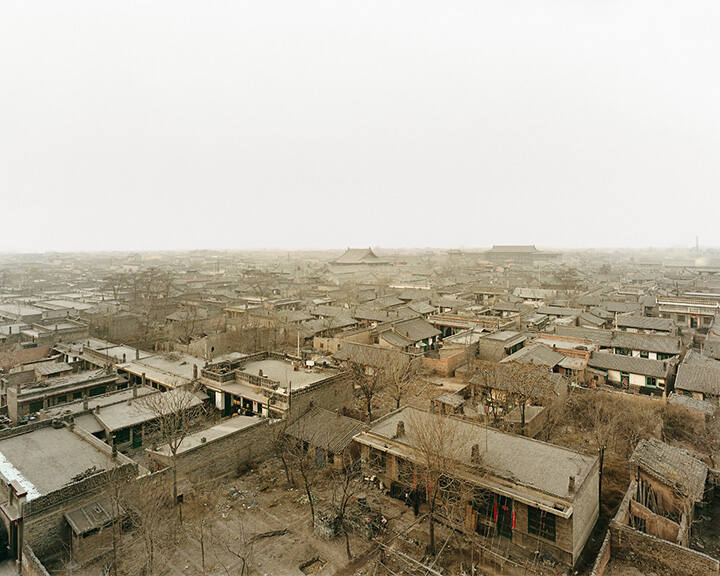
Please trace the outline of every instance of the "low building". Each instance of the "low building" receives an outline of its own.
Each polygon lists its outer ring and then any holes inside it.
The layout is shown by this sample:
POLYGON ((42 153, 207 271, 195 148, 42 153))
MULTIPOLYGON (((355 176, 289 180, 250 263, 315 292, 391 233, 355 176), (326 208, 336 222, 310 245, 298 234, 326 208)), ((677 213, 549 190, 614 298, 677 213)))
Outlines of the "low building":
POLYGON ((388 347, 406 351, 415 350, 425 350, 431 348, 436 343, 441 332, 431 324, 421 318, 415 318, 407 320, 392 323, 379 330, 378 341, 380 346, 388 347))
MULTIPOLYGON (((453 471, 447 472, 470 486, 472 495, 464 505, 466 511, 464 525, 465 530, 504 539, 525 549, 545 551, 567 565, 575 564, 595 524, 599 511, 599 458, 520 436, 509 434, 466 421, 453 419, 463 438, 468 437, 467 446, 458 447, 463 454, 453 471)), ((435 426, 433 419, 449 417, 405 407, 376 421, 369 430, 359 434, 354 440, 362 447, 362 462, 389 487, 392 495, 423 490, 421 460, 418 455, 416 426, 435 426), (414 479, 415 485, 406 485, 414 479)))
POLYGON ((687 357, 685 361, 678 366, 677 376, 675 380, 675 390, 680 394, 686 395, 701 400, 706 400, 716 405, 720 405, 720 362, 709 358, 704 362, 699 362, 689 361, 687 357))
MULTIPOLYGON (((192 433, 186 436, 178 448, 175 459, 181 494, 187 484, 196 485, 211 483, 228 476, 235 475, 250 463, 260 461, 269 456, 274 433, 270 419, 257 416, 236 415, 212 426, 192 433)), ((173 464, 172 453, 168 445, 164 444, 154 449, 146 449, 147 455, 157 468, 171 468, 173 464)))
POLYGON ((306 452, 311 452, 313 460, 319 468, 332 467, 340 470, 350 459, 355 459, 355 455, 350 453, 350 448, 353 438, 359 433, 368 429, 367 425, 360 421, 320 407, 313 407, 293 421, 286 429, 285 434, 300 444, 300 448, 306 452))
POLYGON ((524 347, 527 336, 519 332, 507 330, 503 330, 482 336, 478 341, 478 348, 477 359, 484 361, 492 361, 497 362, 513 354, 524 347))
POLYGON ((134 360, 117 366, 118 372, 126 376, 131 384, 147 384, 162 391, 184 386, 198 379, 199 368, 206 363, 203 359, 187 354, 176 352, 157 354, 134 360))
POLYGON ((91 370, 68 375, 39 380, 24 382, 17 378, 13 378, 15 384, 7 387, 7 397, 8 415, 13 422, 17 423, 26 420, 36 413, 46 410, 87 397, 99 396, 128 386, 127 380, 121 376, 113 372, 105 370, 91 370))
POLYGON ((587 384, 593 386, 600 384, 609 384, 624 391, 652 396, 661 396, 665 398, 670 390, 669 385, 671 377, 674 372, 674 366, 671 362, 600 352, 594 352, 588 361, 587 384))
POLYGON ((674 335, 678 332, 674 323, 671 319, 636 315, 628 315, 626 316, 618 315, 615 320, 615 324, 618 329, 629 332, 646 333, 656 333, 674 335))
POLYGON ((688 545, 696 507, 704 498, 709 467, 685 450, 673 446, 654 438, 639 441, 630 460, 637 488, 631 498, 628 512, 630 525, 644 532, 684 546, 688 545))
POLYGON ((214 405, 226 415, 234 413, 282 416, 291 410, 301 412, 312 402, 316 406, 334 410, 350 404, 353 398, 352 382, 347 372, 305 363, 301 359, 271 352, 262 352, 234 360, 213 363, 203 368, 201 381, 214 405))
POLYGON ((571 327, 558 327, 555 331, 557 335, 588 340, 594 343, 600 351, 605 351, 630 356, 661 360, 669 359, 680 354, 682 350, 682 344, 680 338, 676 336, 657 334, 627 332, 619 330, 606 330, 571 327))
POLYGON ((73 532, 89 533, 77 523, 72 527, 78 511, 109 496, 112 477, 135 478, 138 472, 137 464, 79 428, 57 420, 48 420, 0 432, 0 538, 9 544, 9 557, 21 559, 23 543, 30 546, 41 559, 71 551, 75 560, 82 561, 109 549, 96 546, 101 543, 90 539, 86 542, 73 541, 73 532))

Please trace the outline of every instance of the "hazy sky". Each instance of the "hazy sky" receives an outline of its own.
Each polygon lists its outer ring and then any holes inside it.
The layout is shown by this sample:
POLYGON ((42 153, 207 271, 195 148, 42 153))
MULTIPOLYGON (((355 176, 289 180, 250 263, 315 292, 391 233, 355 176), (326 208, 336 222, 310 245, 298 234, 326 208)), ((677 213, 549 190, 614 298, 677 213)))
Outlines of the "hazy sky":
POLYGON ((32 250, 390 246, 481 246, 496 243, 535 243, 541 246, 693 245, 698 233, 702 245, 720 245, 720 1, 538 0, 369 1, 261 0, 251 1, 1 0, 0 19, 0 250, 32 250))

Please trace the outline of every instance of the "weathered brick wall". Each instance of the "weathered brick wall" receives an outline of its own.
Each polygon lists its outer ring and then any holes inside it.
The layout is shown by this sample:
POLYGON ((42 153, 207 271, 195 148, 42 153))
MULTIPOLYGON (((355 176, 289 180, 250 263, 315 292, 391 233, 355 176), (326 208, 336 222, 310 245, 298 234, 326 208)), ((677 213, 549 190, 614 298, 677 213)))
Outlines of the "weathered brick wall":
POLYGON ((574 545, 573 554, 576 561, 578 558, 594 527, 599 515, 599 459, 596 459, 594 464, 584 482, 580 485, 573 502, 573 535, 574 545))
POLYGON ((35 430, 51 426, 52 422, 49 418, 45 420, 36 420, 23 425, 7 428, 0 431, 0 439, 3 439, 35 430))
MULTIPOLYGON (((177 456, 178 480, 186 480, 195 485, 214 481, 226 476, 236 474, 240 468, 251 462, 261 461, 268 457, 274 431, 273 426, 269 420, 262 420, 256 424, 214 441, 203 444, 181 453, 177 456)), ((150 458, 164 466, 170 467, 172 463, 171 458, 154 452, 150 452, 150 458)))
POLYGON ((529 550, 538 550, 546 552, 568 565, 573 565, 573 531, 572 520, 556 516, 556 537, 554 543, 532 534, 528 534, 528 506, 515 500, 513 506, 516 522, 512 539, 513 543, 517 544, 529 550))
POLYGON ((435 373, 442 376, 454 376, 456 369, 467 363, 467 353, 463 350, 458 350, 456 354, 439 358, 423 357, 422 360, 422 367, 435 373))
POLYGON ((311 402, 315 406, 324 408, 332 411, 337 410, 345 406, 352 406, 354 402, 354 392, 352 386, 352 382, 348 374, 339 374, 330 379, 321 381, 314 385, 293 392, 292 401, 292 410, 293 414, 302 414, 307 410, 311 402))
POLYGON ((608 530, 602 545, 597 557, 590 576, 604 576, 606 568, 611 558, 611 554, 610 533, 608 530))
POLYGON ((23 550, 22 565, 22 572, 23 576, 50 576, 48 572, 35 554, 30 546, 25 546, 23 550))
POLYGON ((695 576, 699 575, 716 576, 720 574, 720 561, 698 552, 635 530, 616 521, 610 523, 610 544, 612 557, 621 558, 633 558, 635 564, 649 571, 654 571, 660 574, 671 574, 675 576, 695 576))
MULTIPOLYGON (((24 511, 25 516, 24 533, 25 542, 35 551, 38 556, 43 558, 60 551, 65 545, 69 544, 69 528, 64 517, 65 513, 76 508, 90 503, 109 490, 110 472, 105 472, 90 477, 26 503, 24 511)), ((137 474, 137 464, 124 464, 114 472, 117 478, 134 478, 137 474)))

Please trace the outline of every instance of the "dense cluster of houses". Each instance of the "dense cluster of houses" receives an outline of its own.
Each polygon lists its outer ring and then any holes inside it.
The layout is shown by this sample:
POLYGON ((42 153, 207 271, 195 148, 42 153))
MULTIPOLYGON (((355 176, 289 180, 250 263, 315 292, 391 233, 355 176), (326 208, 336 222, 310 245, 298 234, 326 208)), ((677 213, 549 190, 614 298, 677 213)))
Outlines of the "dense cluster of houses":
MULTIPOLYGON (((450 418, 458 428, 451 475, 465 487, 458 526, 468 533, 501 538, 531 552, 540 549, 568 568, 576 565, 599 518, 602 455, 581 453, 534 439, 545 425, 547 394, 562 397, 578 389, 644 396, 655 402, 683 407, 697 422, 715 421, 720 405, 720 269, 653 261, 642 264, 609 256, 553 253, 526 246, 496 246, 485 252, 377 254, 371 249, 349 249, 342 254, 282 257, 209 254, 140 256, 86 262, 59 257, 42 265, 10 264, 0 282, 0 553, 32 572, 46 558, 68 553, 81 564, 103 553, 102 530, 121 520, 108 502, 110 482, 118 470, 141 483, 172 466, 187 482, 223 478, 242 461, 272 457, 268 428, 283 423, 285 433, 310 452, 317 467, 342 466, 348 450, 385 487, 388 496, 426 505, 420 429, 450 418), (360 394, 356 368, 369 375, 400 366, 413 366, 412 377, 460 382, 453 391, 439 393, 423 408, 399 402, 367 422, 353 410, 360 394), (157 425, 169 414, 199 410, 213 415, 175 447, 163 444, 157 425), (536 391, 526 388, 537 377, 536 391)), ((693 516, 719 481, 718 464, 656 439, 640 441, 633 454, 630 486, 597 560, 596 574, 601 575, 615 555, 642 548, 649 537, 655 550, 680 550, 685 563, 718 574, 718 562, 690 548, 693 516)), ((666 569, 683 575, 669 560, 666 569)))

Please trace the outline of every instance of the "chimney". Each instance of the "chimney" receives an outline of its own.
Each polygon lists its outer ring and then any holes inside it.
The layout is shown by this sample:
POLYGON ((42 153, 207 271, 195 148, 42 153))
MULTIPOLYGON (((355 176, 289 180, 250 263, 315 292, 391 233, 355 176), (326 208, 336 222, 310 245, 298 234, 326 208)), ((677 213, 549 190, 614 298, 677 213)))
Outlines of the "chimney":
POLYGON ((196 364, 193 364, 193 380, 197 380, 198 376, 198 368, 196 364))
POLYGON ((568 488, 568 492, 570 493, 574 493, 575 489, 575 476, 569 476, 568 488))
POLYGON ((263 370, 261 369, 259 369, 259 377, 262 377, 260 378, 264 377, 263 372, 263 370))
POLYGON ((471 447, 471 464, 476 465, 480 463, 480 449, 479 444, 473 444, 471 447))
POLYGON ((122 362, 125 363, 126 363, 126 353, 123 353, 122 358, 122 362))
POLYGON ((99 415, 101 408, 100 404, 97 404, 94 408, 94 412, 99 415))
POLYGON ((136 356, 136 360, 138 360, 140 359, 140 355, 139 350, 140 349, 136 348, 135 355, 136 356))
POLYGON ((9 326, 9 334, 12 335, 12 326, 9 326))
POLYGON ((132 396, 133 398, 137 398, 137 385, 136 383, 133 387, 133 392, 132 396))
POLYGON ((396 433, 395 438, 401 437, 405 434, 405 430, 404 421, 400 420, 397 424, 396 433))
POLYGON ((113 458, 116 458, 118 453, 115 436, 113 434, 112 439, 112 454, 113 458))
POLYGON ((141 384, 144 388, 146 385, 146 374, 143 372, 141 375, 141 384))
POLYGON ((83 394, 83 408, 84 410, 88 410, 89 408, 89 403, 87 394, 83 394))

